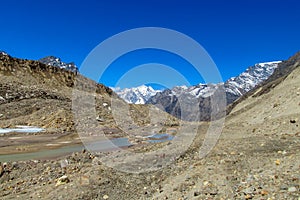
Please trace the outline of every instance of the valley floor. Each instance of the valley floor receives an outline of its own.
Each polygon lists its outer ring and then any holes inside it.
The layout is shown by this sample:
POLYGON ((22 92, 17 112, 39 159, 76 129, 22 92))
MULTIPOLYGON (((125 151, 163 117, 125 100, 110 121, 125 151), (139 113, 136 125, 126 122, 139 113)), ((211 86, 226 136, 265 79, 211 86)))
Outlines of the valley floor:
MULTIPOLYGON (((274 120, 259 124, 251 125, 237 123, 229 117, 220 139, 218 143, 208 156, 199 160, 198 153, 206 128, 199 129, 199 132, 193 143, 187 151, 168 166, 156 171, 137 174, 122 172, 106 166, 96 156, 84 151, 54 160, 34 160, 6 163, 0 179, 1 189, 0 193, 1 199, 36 199, 40 198, 45 199, 294 199, 299 200, 300 191, 300 133, 293 128, 297 125, 287 121, 290 132, 282 131, 274 132, 267 129, 269 123, 274 123, 274 120), (62 165, 65 161, 68 165, 62 165), (264 132, 259 131, 264 129, 264 132)), ((157 144, 150 147, 137 146, 137 150, 160 148, 161 144, 157 144)))

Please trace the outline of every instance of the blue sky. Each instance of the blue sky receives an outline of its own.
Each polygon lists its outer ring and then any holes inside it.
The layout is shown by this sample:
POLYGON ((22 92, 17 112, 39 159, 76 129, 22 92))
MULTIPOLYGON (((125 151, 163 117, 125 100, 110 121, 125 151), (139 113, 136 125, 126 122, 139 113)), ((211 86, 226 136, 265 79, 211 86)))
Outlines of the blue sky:
MULTIPOLYGON (((65 0, 61 1, 53 0, 12 0, 8 1, 0 0, 1 10, 0 48, 15 57, 31 59, 38 59, 50 55, 56 56, 67 62, 74 61, 79 67, 86 57, 99 43, 116 34, 129 29, 144 27, 163 27, 181 32, 194 39, 204 47, 216 64, 224 80, 237 75, 253 64, 260 62, 286 59, 300 50, 300 2, 296 0, 209 0, 205 1, 197 0, 119 0, 79 0, 65 0)), ((200 76, 194 76, 191 64, 177 56, 164 51, 152 50, 145 50, 132 52, 122 56, 113 63, 101 77, 99 77, 100 81, 109 86, 114 86, 124 73, 136 66, 148 63, 159 63, 172 67, 188 77, 190 84, 196 84, 203 81, 200 76)), ((123 81, 121 87, 132 87, 147 79, 146 75, 136 76, 140 82, 123 81)), ((171 84, 177 85, 182 83, 175 78, 167 77, 162 73, 157 73, 157 75, 171 80, 171 84)))

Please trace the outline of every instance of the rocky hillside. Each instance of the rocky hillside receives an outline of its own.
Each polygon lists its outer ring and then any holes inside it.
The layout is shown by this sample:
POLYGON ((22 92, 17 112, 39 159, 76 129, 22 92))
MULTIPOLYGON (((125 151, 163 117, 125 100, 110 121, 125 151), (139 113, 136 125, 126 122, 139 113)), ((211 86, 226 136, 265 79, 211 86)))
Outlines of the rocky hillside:
POLYGON ((170 199, 182 198, 191 199, 293 199, 298 200, 300 195, 300 132, 299 128, 300 124, 299 118, 300 114, 300 53, 297 54, 280 64, 271 77, 262 84, 246 95, 236 103, 230 114, 226 118, 226 122, 220 140, 214 149, 207 158, 199 161, 189 163, 188 159, 194 159, 196 152, 189 157, 184 159, 183 163, 188 163, 186 169, 174 176, 169 176, 162 184, 161 192, 156 192, 154 197, 158 199, 162 199, 167 196, 170 199))
MULTIPOLYGON (((72 90, 75 83, 76 73, 72 71, 53 66, 47 65, 37 61, 26 60, 18 59, 2 53, 0 56, 0 112, 1 116, 0 121, 0 127, 13 127, 17 125, 30 125, 42 127, 53 131, 74 131, 71 109, 72 97, 72 90)), ((109 101, 110 97, 113 93, 112 90, 102 85, 98 84, 96 87, 99 95, 103 99, 99 104, 103 101, 109 101)), ((91 84, 96 84, 83 77, 80 79, 84 82, 88 82, 91 84)), ((105 109, 99 109, 100 114, 105 109)))

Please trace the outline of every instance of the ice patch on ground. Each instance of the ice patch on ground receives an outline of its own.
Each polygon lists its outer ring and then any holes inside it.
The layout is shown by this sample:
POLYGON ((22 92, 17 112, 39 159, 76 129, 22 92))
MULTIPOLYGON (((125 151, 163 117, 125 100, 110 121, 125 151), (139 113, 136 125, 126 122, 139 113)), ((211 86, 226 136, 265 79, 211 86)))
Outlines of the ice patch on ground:
POLYGON ((15 132, 22 133, 35 133, 44 131, 45 129, 37 127, 29 126, 17 126, 14 128, 0 128, 0 134, 15 132))

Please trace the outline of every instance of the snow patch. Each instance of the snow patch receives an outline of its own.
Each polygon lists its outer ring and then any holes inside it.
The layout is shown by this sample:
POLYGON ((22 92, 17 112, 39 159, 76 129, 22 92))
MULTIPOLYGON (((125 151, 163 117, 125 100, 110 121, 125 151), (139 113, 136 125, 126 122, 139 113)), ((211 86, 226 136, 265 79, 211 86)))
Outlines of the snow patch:
POLYGON ((22 133, 35 133, 44 131, 45 129, 37 127, 29 126, 16 126, 16 128, 0 128, 0 134, 7 133, 15 132, 22 133))

